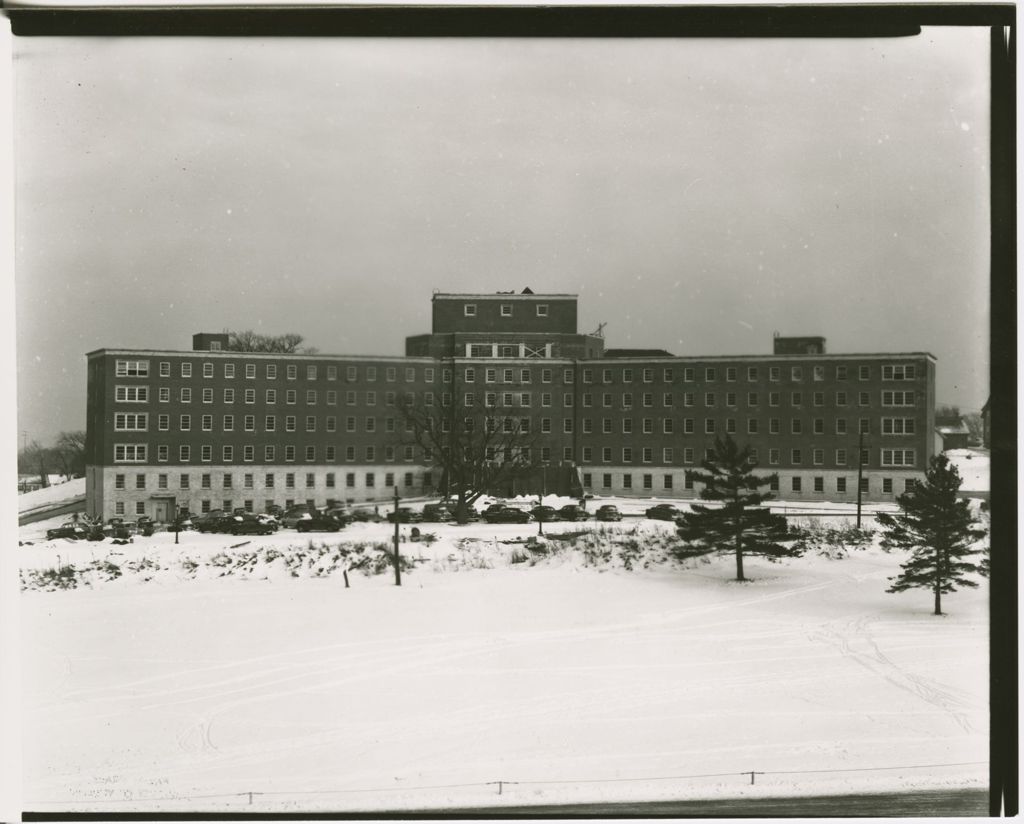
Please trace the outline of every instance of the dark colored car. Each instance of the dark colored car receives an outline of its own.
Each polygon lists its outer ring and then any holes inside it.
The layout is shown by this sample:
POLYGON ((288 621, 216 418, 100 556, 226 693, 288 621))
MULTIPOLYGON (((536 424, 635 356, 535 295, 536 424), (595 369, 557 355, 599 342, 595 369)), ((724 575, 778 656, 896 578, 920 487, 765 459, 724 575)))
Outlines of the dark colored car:
POLYGON ((589 520, 591 514, 581 507, 575 504, 570 504, 562 507, 558 510, 560 519, 564 521, 578 521, 589 520))
POLYGON ((482 516, 484 521, 488 523, 527 523, 533 520, 533 516, 529 512, 511 507, 500 505, 493 505, 485 510, 482 516))
POLYGON ((262 521, 256 517, 249 515, 237 515, 231 517, 232 524, 228 524, 225 518, 225 525, 230 531, 234 535, 249 534, 266 535, 273 534, 276 530, 275 526, 270 522, 262 521))
POLYGON ((422 512, 422 520, 425 522, 445 522, 453 520, 454 516, 453 512, 448 505, 435 503, 424 505, 422 512))
POLYGON ((387 521, 391 523, 418 523, 422 521, 422 515, 417 511, 404 507, 400 507, 396 510, 389 511, 385 516, 387 521))
POLYGON ((142 516, 137 520, 136 525, 137 532, 143 536, 146 537, 152 536, 155 530, 155 524, 152 518, 146 516, 142 516))
POLYGON ((543 505, 532 508, 530 513, 536 521, 545 522, 551 522, 560 520, 559 512, 554 507, 543 505))
POLYGON ((352 521, 353 519, 353 514, 346 506, 336 506, 334 507, 330 507, 324 510, 323 514, 336 520, 344 525, 352 521))
POLYGON ((378 513, 371 509, 363 508, 358 509, 353 509, 350 514, 350 520, 354 522, 376 522, 382 520, 378 513))
POLYGON ((205 533, 214 533, 230 531, 231 526, 234 522, 234 516, 221 513, 210 516, 205 515, 199 520, 193 520, 193 526, 197 531, 205 533))
POLYGON ((603 505, 598 508, 596 515, 596 519, 599 521, 621 521, 622 517, 621 514, 615 505, 603 505))
POLYGON ((673 521, 677 518, 682 515, 682 511, 670 504, 659 504, 649 508, 644 512, 647 518, 660 520, 673 521))
POLYGON ((308 516, 316 514, 306 505, 299 505, 289 508, 283 515, 279 516, 279 520, 283 527, 297 527, 298 522, 308 516))
POLYGON ((74 540, 85 538, 88 532, 80 525, 72 522, 67 522, 56 528, 48 529, 46 535, 47 539, 67 538, 74 540))
POLYGON ((295 528, 300 532, 337 532, 345 525, 341 521, 323 514, 316 514, 311 517, 297 521, 295 528))

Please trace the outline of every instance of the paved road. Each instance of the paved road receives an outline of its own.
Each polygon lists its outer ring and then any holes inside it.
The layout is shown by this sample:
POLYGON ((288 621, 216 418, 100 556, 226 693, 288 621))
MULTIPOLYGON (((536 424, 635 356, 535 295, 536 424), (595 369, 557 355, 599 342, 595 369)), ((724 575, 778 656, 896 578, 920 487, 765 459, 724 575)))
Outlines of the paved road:
POLYGON ((747 799, 690 800, 596 804, 580 804, 529 806, 506 806, 448 809, 418 812, 416 817, 499 818, 534 817, 577 818, 606 817, 799 817, 805 818, 828 817, 934 817, 987 816, 989 792, 984 789, 957 789, 950 790, 876 794, 747 799))

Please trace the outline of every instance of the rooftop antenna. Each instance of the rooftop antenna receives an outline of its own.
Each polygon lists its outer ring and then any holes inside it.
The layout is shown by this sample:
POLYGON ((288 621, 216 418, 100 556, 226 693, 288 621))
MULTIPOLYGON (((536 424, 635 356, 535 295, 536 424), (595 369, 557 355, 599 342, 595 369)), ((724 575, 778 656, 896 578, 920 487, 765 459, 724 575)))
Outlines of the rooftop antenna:
POLYGON ((607 322, 600 322, 596 330, 592 334, 595 336, 603 338, 603 330, 607 324, 607 322))

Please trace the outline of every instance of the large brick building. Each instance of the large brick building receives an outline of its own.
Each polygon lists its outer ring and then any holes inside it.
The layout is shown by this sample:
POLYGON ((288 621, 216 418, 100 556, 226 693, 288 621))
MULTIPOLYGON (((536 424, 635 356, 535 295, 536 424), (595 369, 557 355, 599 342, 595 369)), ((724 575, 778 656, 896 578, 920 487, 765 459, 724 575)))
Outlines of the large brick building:
POLYGON ((193 511, 244 506, 258 511, 273 503, 378 500, 389 496, 394 485, 406 496, 433 494, 442 476, 429 455, 409 444, 399 407, 408 400, 450 408, 474 402, 493 409, 495 419, 525 422, 532 434, 531 460, 572 472, 588 493, 688 498, 698 493, 685 479, 718 437, 727 433, 753 448, 763 471, 777 474, 780 499, 855 501, 860 460, 866 501, 891 501, 922 474, 933 451, 935 358, 927 353, 827 354, 823 337, 775 337, 772 354, 704 357, 674 356, 661 350, 606 350, 601 335, 577 333, 577 296, 525 292, 518 294, 433 294, 432 333, 407 337, 405 357, 258 354, 226 351, 226 334, 196 334, 191 351, 101 349, 88 354, 87 510, 102 517, 147 515, 166 520, 182 505, 193 511))

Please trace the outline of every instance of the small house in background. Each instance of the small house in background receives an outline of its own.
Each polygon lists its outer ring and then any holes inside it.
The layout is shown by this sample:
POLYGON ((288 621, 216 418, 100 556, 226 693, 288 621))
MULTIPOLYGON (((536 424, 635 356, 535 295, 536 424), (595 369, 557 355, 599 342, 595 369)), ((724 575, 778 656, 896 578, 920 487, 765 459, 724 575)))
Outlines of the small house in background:
POLYGON ((990 447, 990 397, 981 409, 982 427, 982 444, 984 448, 989 449, 990 447))
POLYGON ((963 419, 953 423, 943 423, 935 427, 936 439, 936 452, 943 452, 955 449, 965 449, 969 447, 970 431, 963 419))

